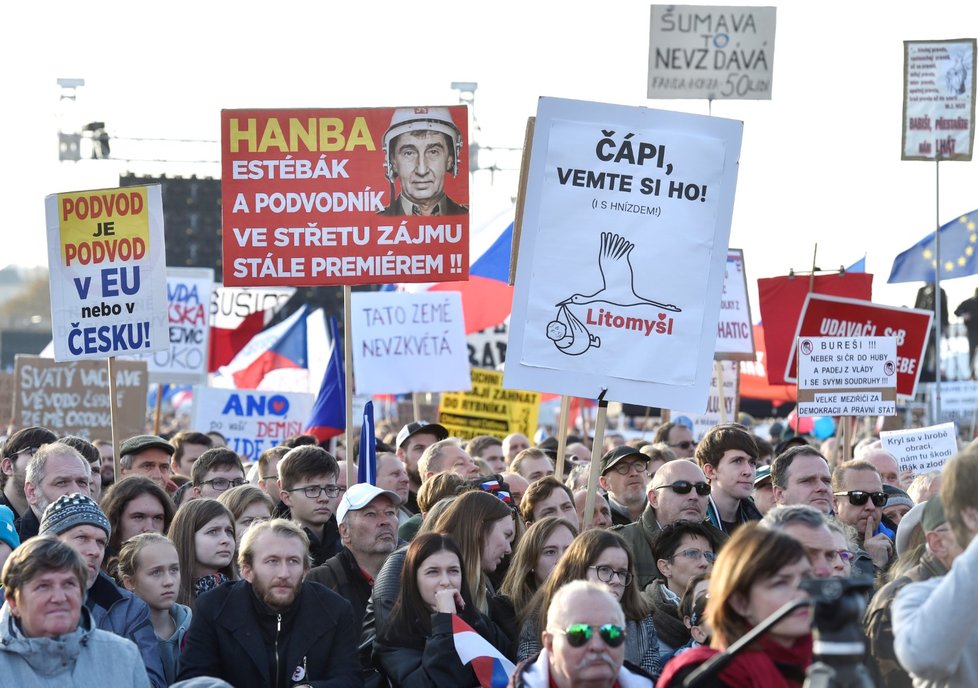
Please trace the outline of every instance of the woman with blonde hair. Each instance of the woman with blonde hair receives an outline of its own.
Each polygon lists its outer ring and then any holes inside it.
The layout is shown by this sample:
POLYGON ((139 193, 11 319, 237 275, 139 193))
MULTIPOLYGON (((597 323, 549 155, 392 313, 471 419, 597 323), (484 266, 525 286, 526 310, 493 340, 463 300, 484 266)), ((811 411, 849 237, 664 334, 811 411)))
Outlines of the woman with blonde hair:
POLYGON ((541 632, 546 626, 546 615, 554 595, 564 584, 574 580, 588 580, 606 584, 612 594, 620 603, 626 619, 626 643, 625 658, 656 677, 661 672, 658 637, 649 609, 639 593, 631 551, 622 537, 612 530, 592 529, 583 532, 576 537, 559 561, 545 582, 534 595, 523 616, 517 651, 517 661, 523 661, 541 650, 541 632))
MULTIPOLYGON (((660 680, 658 687, 680 686, 686 677, 707 660, 726 649, 787 603, 806 597, 807 593, 800 587, 802 580, 811 576, 812 566, 802 545, 786 534, 748 524, 740 527, 722 549, 711 573, 706 617, 712 632, 710 645, 692 649, 676 657, 667 664, 660 680)), ((716 677, 720 685, 733 687, 782 688, 801 687, 805 681, 807 668, 812 662, 811 610, 804 605, 787 616, 743 652, 739 653, 716 677)))

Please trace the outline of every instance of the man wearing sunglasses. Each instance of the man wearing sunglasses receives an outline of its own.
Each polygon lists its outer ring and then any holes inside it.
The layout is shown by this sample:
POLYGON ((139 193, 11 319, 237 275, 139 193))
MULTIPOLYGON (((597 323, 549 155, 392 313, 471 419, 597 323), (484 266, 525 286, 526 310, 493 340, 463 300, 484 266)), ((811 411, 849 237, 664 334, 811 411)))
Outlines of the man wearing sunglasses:
POLYGON ((683 424, 676 422, 669 422, 660 426, 657 430, 653 443, 664 443, 668 445, 679 458, 695 458, 696 443, 693 439, 691 431, 683 424))
MULTIPOLYGON (((710 486, 698 465, 686 459, 679 459, 666 463, 656 471, 647 494, 648 505, 638 521, 622 528, 619 532, 629 544, 634 556, 638 586, 643 589, 660 576, 653 550, 653 545, 661 528, 679 521, 705 522, 710 492, 710 486)), ((720 531, 707 522, 707 527, 713 532, 718 542, 726 539, 720 531)))
MULTIPOLYGON (((886 570, 894 557, 894 546, 892 541, 879 530, 883 507, 887 501, 879 472, 872 464, 857 459, 838 465, 832 479, 835 512, 839 520, 855 528, 858 534, 858 544, 871 558, 876 574, 886 570)), ((871 575, 873 571, 862 571, 871 575)))
POLYGON ((711 493, 707 516, 712 524, 729 535, 741 524, 762 519, 762 515, 751 499, 756 472, 758 451, 752 435, 742 426, 735 424, 723 424, 711 428, 696 447, 696 459, 711 485, 711 493))
POLYGON ((603 584, 578 580, 567 583, 555 593, 547 614, 547 625, 542 634, 543 650, 537 655, 526 660, 519 665, 510 685, 519 688, 569 688, 580 685, 596 688, 611 688, 615 686, 642 688, 652 688, 655 679, 638 667, 625 661, 625 617, 620 605, 603 584))

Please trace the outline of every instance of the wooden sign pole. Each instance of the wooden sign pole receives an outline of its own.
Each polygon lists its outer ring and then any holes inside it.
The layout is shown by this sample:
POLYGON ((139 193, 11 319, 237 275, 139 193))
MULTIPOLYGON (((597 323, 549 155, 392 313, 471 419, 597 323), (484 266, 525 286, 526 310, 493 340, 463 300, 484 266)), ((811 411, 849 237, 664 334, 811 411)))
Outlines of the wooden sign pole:
POLYGON ((590 467, 582 530, 588 529, 592 523, 598 482, 601 472, 601 453, 605 428, 608 402, 604 399, 607 389, 603 389, 598 398, 598 408, 595 423, 595 431, 593 440, 590 467))
MULTIPOLYGON (((109 398, 111 433, 111 438, 113 450, 114 478, 117 483, 121 478, 119 425, 117 415, 118 403, 116 386, 115 357, 109 357, 107 360, 109 384, 109 398)), ((159 389, 157 396, 160 397, 159 389)))
POLYGON ((563 471, 565 461, 567 428, 567 417, 569 413, 570 397, 566 395, 562 395, 561 400, 557 431, 557 437, 558 441, 555 474, 559 480, 562 480, 564 475, 563 471))

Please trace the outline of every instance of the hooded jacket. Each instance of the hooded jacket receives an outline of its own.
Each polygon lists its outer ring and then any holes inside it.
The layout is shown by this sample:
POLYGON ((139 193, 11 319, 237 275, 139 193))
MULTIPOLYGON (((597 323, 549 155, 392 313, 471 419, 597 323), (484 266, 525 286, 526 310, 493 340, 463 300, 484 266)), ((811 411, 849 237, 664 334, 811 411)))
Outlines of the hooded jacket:
POLYGON ((179 664, 182 648, 182 641, 191 623, 192 613, 189 607, 179 604, 174 604, 170 610, 170 615, 174 622, 176 629, 169 639, 158 638, 158 645, 166 681, 168 686, 176 682, 179 669, 179 664))
POLYGON ((74 631, 56 638, 26 636, 10 612, 9 605, 5 604, 0 611, 0 674, 4 685, 61 688, 72 686, 76 688, 145 688, 149 681, 140 653, 133 643, 112 633, 95 629, 90 613, 83 606, 78 626, 74 631))

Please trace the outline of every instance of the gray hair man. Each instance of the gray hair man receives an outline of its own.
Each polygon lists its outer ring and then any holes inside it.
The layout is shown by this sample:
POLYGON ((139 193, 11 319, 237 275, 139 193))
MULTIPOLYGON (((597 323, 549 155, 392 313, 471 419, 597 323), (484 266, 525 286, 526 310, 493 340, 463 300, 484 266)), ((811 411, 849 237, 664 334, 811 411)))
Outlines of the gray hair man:
POLYGON ((78 451, 66 444, 59 442, 53 442, 38 449, 28 464, 25 476, 24 492, 31 510, 22 516, 19 535, 22 542, 38 534, 42 515, 47 507, 61 496, 75 493, 90 494, 91 466, 78 451))
POLYGON ((547 623, 541 639, 543 648, 539 654, 524 661, 517 668, 512 685, 528 688, 547 688, 552 685, 562 688, 585 686, 596 688, 610 688, 614 686, 652 687, 655 679, 640 668, 625 661, 625 619, 621 606, 605 585, 577 579, 562 586, 554 595, 547 613, 547 623))
POLYGON ((815 508, 804 505, 779 505, 771 509, 760 522, 761 527, 774 531, 780 531, 798 541, 804 548, 812 564, 813 575, 817 578, 827 578, 832 576, 836 559, 840 556, 836 548, 833 535, 828 526, 824 515, 815 508))
POLYGON ((452 437, 436 442, 425 449, 418 462, 418 469, 423 481, 438 473, 445 471, 450 471, 466 479, 472 479, 478 477, 479 469, 468 454, 462 449, 458 441, 452 437))

